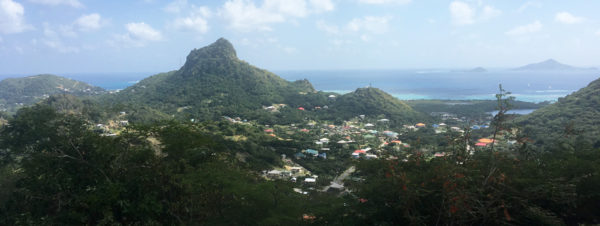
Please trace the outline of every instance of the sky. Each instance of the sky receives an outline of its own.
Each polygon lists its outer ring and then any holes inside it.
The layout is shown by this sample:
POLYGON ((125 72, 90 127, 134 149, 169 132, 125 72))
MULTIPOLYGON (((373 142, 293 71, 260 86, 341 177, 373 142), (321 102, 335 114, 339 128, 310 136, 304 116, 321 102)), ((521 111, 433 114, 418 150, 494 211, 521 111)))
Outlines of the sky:
POLYGON ((403 69, 438 68, 511 68, 552 58, 560 62, 581 67, 600 67, 600 1, 590 0, 557 1, 477 0, 446 1, 418 0, 147 0, 109 1, 105 0, 0 0, 0 74, 149 72, 163 72, 181 68, 190 50, 208 45, 221 37, 228 39, 235 47, 239 58, 259 67, 271 70, 403 69))

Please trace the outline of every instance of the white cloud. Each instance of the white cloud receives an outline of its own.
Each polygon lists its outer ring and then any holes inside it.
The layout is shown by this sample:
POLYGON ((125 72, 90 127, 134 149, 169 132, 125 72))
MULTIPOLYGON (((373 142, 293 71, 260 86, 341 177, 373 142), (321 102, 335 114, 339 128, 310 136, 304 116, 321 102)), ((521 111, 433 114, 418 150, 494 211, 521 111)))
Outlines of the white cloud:
POLYGON ((189 31, 196 32, 200 34, 206 33, 209 29, 208 20, 212 15, 211 10, 207 7, 199 7, 193 4, 188 4, 187 0, 175 0, 169 4, 165 7, 165 11, 176 14, 182 14, 187 13, 187 16, 181 16, 176 18, 170 25, 174 28, 181 31, 189 31))
POLYGON ((567 12, 560 12, 556 14, 555 19, 558 22, 565 24, 575 24, 583 22, 585 19, 582 17, 578 17, 571 14, 567 12))
POLYGON ((282 47, 282 50, 288 54, 292 54, 298 51, 297 50, 295 47, 285 46, 287 47, 282 47))
POLYGON ((84 6, 82 3, 77 0, 29 0, 30 2, 35 3, 54 6, 59 5, 65 5, 70 6, 76 8, 83 8, 84 6))
POLYGON ((386 33, 389 29, 389 22, 391 17, 366 16, 361 18, 356 18, 350 21, 346 26, 347 29, 354 32, 365 31, 378 34, 386 33))
POLYGON ((166 12, 173 13, 179 13, 187 8, 188 5, 187 0, 175 0, 167 5, 164 9, 166 12))
POLYGON ((457 25, 464 25, 473 24, 475 21, 475 11, 471 6, 464 2, 458 1, 453 1, 450 5, 449 7, 453 23, 457 25))
POLYGON ((521 5, 517 10, 517 12, 521 13, 528 9, 528 8, 533 7, 539 8, 542 7, 542 3, 541 3, 537 1, 529 1, 521 5))
POLYGON ((483 5, 483 2, 479 1, 477 6, 473 6, 465 2, 461 1, 454 1, 450 4, 449 8, 453 24, 458 25, 468 25, 488 20, 501 15, 502 11, 495 8, 489 5, 483 5))
POLYGON ((284 1, 278 0, 263 0, 261 5, 256 5, 253 1, 246 0, 228 0, 219 11, 219 15, 228 21, 230 28, 240 31, 245 32, 258 30, 263 31, 268 31, 272 30, 271 24, 282 23, 297 18, 303 18, 313 13, 317 13, 334 10, 335 5, 329 0, 298 0, 288 0, 284 1))
POLYGON ((533 22, 533 23, 516 27, 506 32, 507 35, 512 36, 518 36, 525 35, 538 32, 542 29, 543 25, 538 21, 533 22))
MULTIPOLYGON (((71 37, 75 37, 77 35, 67 26, 59 26, 60 33, 51 28, 51 26, 47 23, 43 23, 43 30, 44 38, 41 39, 41 43, 50 48, 56 50, 61 53, 76 53, 80 51, 78 47, 67 45, 62 41, 61 36, 71 37)), ((37 43, 37 41, 34 42, 37 43)))
POLYGON ((159 41, 163 39, 161 33, 153 28, 147 24, 143 22, 139 23, 129 23, 125 25, 129 35, 136 39, 144 41, 159 41))
POLYGON ((309 3, 312 9, 316 12, 323 12, 332 11, 336 8, 335 7, 334 3, 330 0, 310 0, 309 3))
POLYGON ((93 14, 83 15, 77 19, 74 23, 74 25, 78 27, 80 31, 91 31, 100 29, 103 25, 102 21, 102 17, 97 13, 91 13, 93 14))
POLYGON ((42 43, 48 47, 56 50, 61 53, 77 53, 81 50, 79 48, 72 46, 65 45, 62 41, 58 40, 54 40, 44 39, 43 38, 42 43))
POLYGON ((388 4, 388 3, 403 4, 409 3, 412 1, 410 0, 359 0, 360 3, 371 4, 388 4))
POLYGON ((9 34, 18 33, 34 28, 25 22, 24 13, 24 7, 20 4, 11 0, 0 0, 0 33, 9 34))
POLYGON ((267 31, 272 30, 268 24, 284 22, 285 18, 281 14, 268 12, 264 9, 258 7, 252 2, 245 0, 233 0, 231 1, 227 1, 224 5, 221 12, 222 16, 229 20, 229 26, 236 30, 243 31, 262 30, 267 31))
POLYGON ((340 33, 340 30, 338 26, 332 25, 327 24, 325 21, 321 20, 316 22, 316 25, 318 29, 324 31, 329 34, 334 35, 336 35, 340 33))
POLYGON ((142 21, 139 23, 129 23, 125 25, 127 33, 119 35, 114 36, 113 40, 109 40, 109 44, 113 45, 117 45, 122 44, 128 47, 141 47, 145 46, 148 42, 155 41, 159 41, 164 39, 161 33, 142 21))
POLYGON ((600 36, 600 30, 598 30, 595 34, 596 36, 600 36))
POLYGON ((494 8, 494 7, 487 5, 483 8, 483 12, 481 16, 481 17, 483 20, 487 20, 501 15, 502 13, 503 12, 499 10, 494 8))
POLYGON ((209 29, 208 22, 206 18, 210 15, 208 8, 204 8, 199 9, 198 12, 193 13, 187 17, 182 17, 178 18, 174 21, 173 25, 176 29, 184 31, 193 31, 202 34, 206 33, 209 29))

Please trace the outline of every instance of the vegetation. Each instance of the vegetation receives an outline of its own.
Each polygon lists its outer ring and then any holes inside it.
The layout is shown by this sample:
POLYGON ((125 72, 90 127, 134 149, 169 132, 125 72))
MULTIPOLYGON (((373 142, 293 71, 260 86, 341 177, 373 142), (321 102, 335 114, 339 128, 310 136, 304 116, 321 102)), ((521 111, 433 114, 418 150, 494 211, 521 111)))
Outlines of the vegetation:
POLYGON ((331 93, 316 92, 307 80, 288 82, 269 72, 253 67, 238 59, 230 43, 221 38, 215 44, 191 52, 185 65, 179 70, 153 76, 117 94, 85 99, 66 94, 52 95, 34 106, 22 108, 13 116, 0 112, 0 225, 382 225, 570 225, 600 224, 600 148, 597 141, 600 80, 594 81, 587 87, 513 123, 507 111, 517 104, 501 86, 496 101, 475 101, 468 105, 448 105, 433 101, 415 101, 407 104, 376 88, 366 88, 334 98, 331 93), (489 112, 493 105, 499 113, 489 121, 490 128, 471 129, 468 112, 489 112), (464 114, 466 124, 425 125, 439 120, 418 111, 464 114), (311 172, 297 178, 270 178, 267 171, 292 165, 311 172), (328 156, 294 156, 317 146, 328 156), (351 154, 368 151, 378 155, 351 154), (477 138, 487 138, 489 144, 480 142, 477 138))
POLYGON ((516 121, 522 128, 523 135, 535 140, 538 147, 550 148, 558 145, 561 143, 578 137, 577 143, 588 143, 596 148, 600 148, 600 127, 599 123, 600 115, 600 80, 595 80, 586 87, 563 98, 559 98, 557 103, 547 106, 528 115, 522 117, 516 121))
POLYGON ((0 110, 3 109, 10 112, 15 112, 19 107, 31 105, 51 96, 49 95, 62 94, 67 94, 79 96, 86 96, 103 94, 105 92, 102 88, 89 85, 85 83, 54 75, 43 74, 45 75, 39 75, 20 78, 10 78, 0 81, 0 110))

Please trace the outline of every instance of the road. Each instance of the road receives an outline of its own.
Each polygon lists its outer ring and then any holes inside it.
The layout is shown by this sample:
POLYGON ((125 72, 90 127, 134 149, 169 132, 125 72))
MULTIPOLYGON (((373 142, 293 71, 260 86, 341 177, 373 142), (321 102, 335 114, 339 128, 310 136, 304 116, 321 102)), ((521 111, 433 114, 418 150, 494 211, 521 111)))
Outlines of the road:
POLYGON ((355 166, 351 166, 341 174, 335 178, 331 181, 330 185, 323 188, 322 191, 324 192, 328 190, 328 189, 332 187, 337 188, 343 188, 343 181, 355 171, 355 166))

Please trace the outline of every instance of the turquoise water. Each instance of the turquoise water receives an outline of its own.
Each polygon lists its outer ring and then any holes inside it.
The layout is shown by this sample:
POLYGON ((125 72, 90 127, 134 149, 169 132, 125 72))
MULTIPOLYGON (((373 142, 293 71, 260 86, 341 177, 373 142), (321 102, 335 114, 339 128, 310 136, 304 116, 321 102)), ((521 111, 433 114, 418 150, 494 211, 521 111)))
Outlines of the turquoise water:
POLYGON ((316 89, 341 93, 351 92, 357 88, 370 86, 379 88, 402 100, 427 99, 481 100, 495 100, 495 94, 499 92, 499 83, 507 91, 512 92, 512 96, 519 100, 533 102, 554 101, 586 86, 592 81, 600 78, 600 71, 547 72, 525 72, 506 70, 498 70, 480 73, 468 72, 458 72, 450 70, 339 70, 335 71, 280 71, 275 73, 289 80, 308 79, 316 89))

